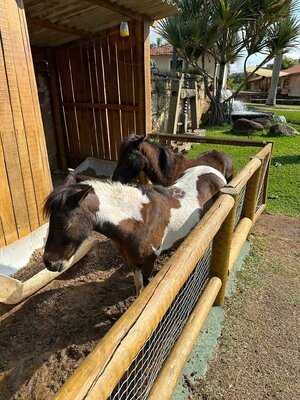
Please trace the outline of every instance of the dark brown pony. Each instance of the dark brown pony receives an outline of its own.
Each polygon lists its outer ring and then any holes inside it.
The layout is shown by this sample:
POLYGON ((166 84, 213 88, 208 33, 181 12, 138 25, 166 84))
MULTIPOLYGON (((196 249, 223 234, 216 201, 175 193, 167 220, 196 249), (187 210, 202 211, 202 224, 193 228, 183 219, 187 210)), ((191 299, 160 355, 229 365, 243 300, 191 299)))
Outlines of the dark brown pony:
POLYGON ((233 173, 233 166, 232 159, 224 153, 213 150, 203 153, 198 158, 190 160, 181 154, 176 154, 168 147, 153 142, 144 136, 130 135, 122 142, 119 152, 119 160, 112 177, 112 181, 119 181, 123 183, 128 183, 133 181, 137 178, 144 174, 153 184, 158 184, 164 186, 169 186, 175 183, 183 174, 189 168, 202 165, 210 166, 222 173, 225 177, 227 182, 231 180, 233 173))

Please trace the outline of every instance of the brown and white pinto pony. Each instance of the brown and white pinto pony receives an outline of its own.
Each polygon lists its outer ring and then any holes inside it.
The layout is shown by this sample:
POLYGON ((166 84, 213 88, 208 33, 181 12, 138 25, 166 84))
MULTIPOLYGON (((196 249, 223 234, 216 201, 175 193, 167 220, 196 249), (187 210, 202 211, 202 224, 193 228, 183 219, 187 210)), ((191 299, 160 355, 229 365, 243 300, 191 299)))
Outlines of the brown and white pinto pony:
POLYGON ((164 186, 169 186, 175 183, 183 174, 188 169, 200 165, 205 165, 213 167, 224 175, 228 183, 231 179, 233 174, 233 166, 232 159, 224 153, 213 150, 204 153, 200 155, 195 159, 187 159, 183 154, 175 154, 169 147, 152 142, 144 136, 130 135, 121 143, 118 162, 112 177, 112 181, 119 181, 123 183, 129 183, 142 176, 147 178, 154 184, 158 184, 164 186))
POLYGON ((119 182, 105 182, 93 179, 79 182, 75 176, 69 176, 65 184, 57 188, 51 193, 46 201, 44 211, 50 217, 49 224, 49 231, 44 253, 44 261, 47 268, 52 271, 63 271, 66 263, 72 256, 83 242, 89 238, 94 230, 103 234, 114 242, 133 271, 136 289, 138 294, 146 283, 153 269, 155 259, 164 251, 171 248, 177 241, 184 238, 198 222, 206 206, 226 183, 224 176, 214 168, 207 166, 199 166, 186 170, 183 175, 175 184, 168 188, 153 185, 145 186, 136 186, 126 185, 119 182))

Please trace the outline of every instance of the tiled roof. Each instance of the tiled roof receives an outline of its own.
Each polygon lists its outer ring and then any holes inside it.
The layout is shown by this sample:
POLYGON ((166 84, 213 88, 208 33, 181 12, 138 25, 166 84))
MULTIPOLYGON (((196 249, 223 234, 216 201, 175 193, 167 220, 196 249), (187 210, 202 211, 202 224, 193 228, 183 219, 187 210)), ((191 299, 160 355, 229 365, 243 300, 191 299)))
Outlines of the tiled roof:
MULTIPOLYGON (((268 78, 272 77, 272 69, 260 68, 255 72, 255 75, 257 75, 261 77, 265 77, 268 78)), ((287 75, 286 70, 280 72, 280 77, 283 76, 287 75)), ((251 72, 256 68, 254 67, 248 67, 247 70, 247 72, 251 72)))
POLYGON ((174 54, 173 53, 173 46, 169 44, 165 44, 158 47, 152 47, 150 50, 150 55, 153 56, 170 55, 174 54))
POLYGON ((298 64, 294 66, 284 70, 285 73, 289 75, 292 74, 296 74, 300 73, 300 64, 298 64))

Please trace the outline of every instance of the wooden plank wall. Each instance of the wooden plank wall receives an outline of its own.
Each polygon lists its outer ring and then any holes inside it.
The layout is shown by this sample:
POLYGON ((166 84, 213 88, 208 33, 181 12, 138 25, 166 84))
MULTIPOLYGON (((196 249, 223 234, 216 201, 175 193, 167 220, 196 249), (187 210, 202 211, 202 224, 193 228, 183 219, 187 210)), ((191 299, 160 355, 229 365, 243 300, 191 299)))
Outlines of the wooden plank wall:
POLYGON ((130 23, 129 28, 130 34, 129 38, 121 38, 116 28, 107 31, 100 37, 86 41, 80 41, 55 49, 56 68, 59 82, 61 111, 63 118, 65 146, 65 155, 69 166, 75 167, 84 159, 89 156, 116 161, 121 140, 131 133, 146 133, 145 100, 145 80, 149 81, 147 85, 150 89, 150 55, 144 51, 144 44, 149 45, 144 38, 144 23, 130 23), (149 65, 145 70, 145 56, 149 65), (145 71, 149 71, 147 77, 145 77, 145 71))
POLYGON ((36 86, 24 9, 22 0, 0 0, 0 28, 1 36, 0 59, 0 207, 0 246, 4 246, 28 234, 45 222, 42 211, 43 203, 52 186, 49 167, 36 86))

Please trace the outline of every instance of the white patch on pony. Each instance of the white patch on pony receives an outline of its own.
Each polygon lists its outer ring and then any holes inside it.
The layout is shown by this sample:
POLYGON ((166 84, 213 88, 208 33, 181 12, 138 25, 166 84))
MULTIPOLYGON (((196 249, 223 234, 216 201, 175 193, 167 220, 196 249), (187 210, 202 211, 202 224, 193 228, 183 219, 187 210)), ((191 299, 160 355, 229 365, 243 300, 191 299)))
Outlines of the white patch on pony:
POLYGON ((198 167, 193 167, 186 170, 183 176, 171 187, 175 189, 179 189, 185 193, 184 197, 179 199, 180 204, 180 208, 172 208, 169 223, 165 230, 161 245, 159 249, 156 249, 155 254, 158 255, 163 251, 172 247, 175 242, 185 237, 199 221, 200 217, 200 208, 198 198, 197 183, 199 176, 207 174, 214 174, 220 178, 226 185, 226 180, 222 174, 217 170, 208 166, 196 166, 198 167))
POLYGON ((153 251, 156 256, 159 256, 161 252, 160 249, 155 248, 153 245, 151 246, 153 251))
POLYGON ((97 221, 101 224, 106 222, 110 222, 117 227, 123 220, 129 219, 133 219, 137 221, 144 221, 141 212, 144 204, 150 203, 150 199, 137 188, 133 186, 121 184, 120 182, 107 182, 92 180, 90 181, 86 181, 85 183, 92 186, 100 202, 99 210, 97 213, 97 221))

